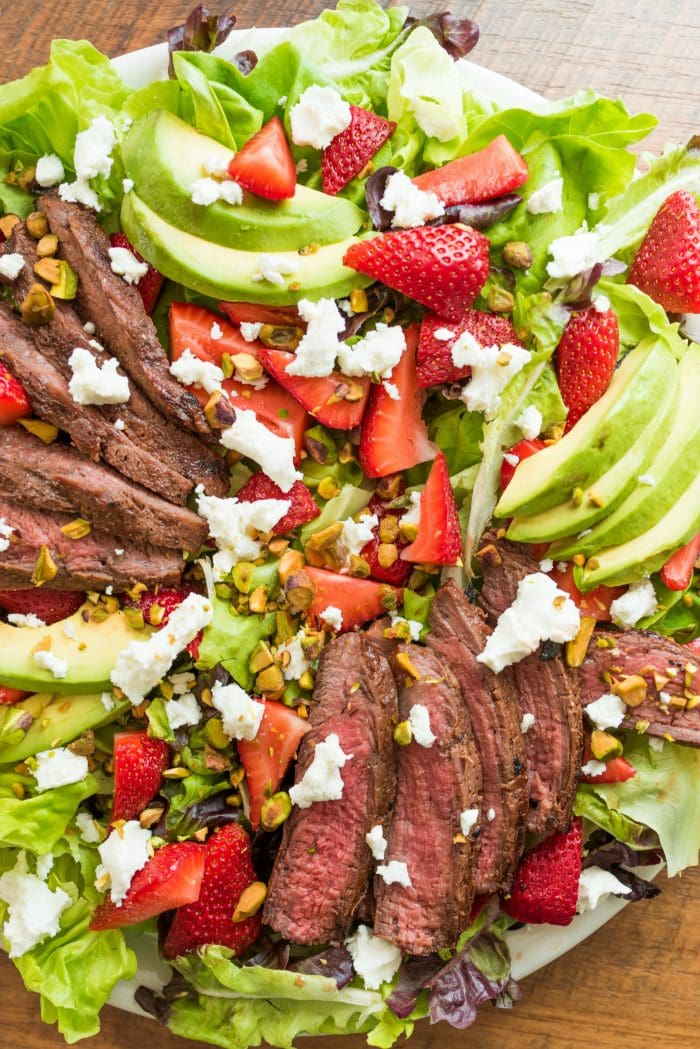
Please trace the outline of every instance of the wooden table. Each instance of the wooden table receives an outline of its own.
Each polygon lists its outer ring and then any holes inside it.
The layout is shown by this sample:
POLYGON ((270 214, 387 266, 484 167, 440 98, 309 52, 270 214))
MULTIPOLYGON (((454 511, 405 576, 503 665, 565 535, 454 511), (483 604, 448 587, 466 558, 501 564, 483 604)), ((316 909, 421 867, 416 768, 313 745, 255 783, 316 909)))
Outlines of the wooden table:
MULTIPOLYGON (((699 1044, 698 958, 700 954, 700 869, 669 882, 661 878, 662 896, 628 908, 579 948, 523 982, 523 1000, 512 1013, 486 1009, 466 1034, 424 1024, 411 1043, 417 1049, 591 1049, 647 1049, 676 1049, 699 1044)), ((624 96, 631 110, 649 109, 660 116, 660 126, 649 141, 655 149, 700 131, 700 79, 697 74, 700 51, 700 4, 695 0, 486 0, 451 5, 454 13, 467 12, 479 22, 482 38, 475 59, 553 98, 591 85, 603 93, 624 96)), ((13 79, 46 59, 51 36, 86 37, 113 56, 161 40, 167 27, 182 21, 196 0, 61 0, 57 3, 3 0, 1 80, 13 79)), ((15 969, 3 958, 0 962, 0 1046, 47 1049, 63 1044, 55 1030, 41 1027, 36 999, 23 991, 15 969)), ((97 1049, 122 1049, 141 1043, 160 1049, 189 1046, 147 1020, 106 1009, 102 1033, 91 1044, 97 1049)), ((286 24, 315 14, 324 6, 322 0, 303 0, 295 6, 267 0, 241 0, 235 5, 240 26, 286 24)), ((325 1039, 304 1043, 310 1049, 357 1049, 366 1043, 362 1037, 341 1042, 325 1039)), ((412 10, 423 14, 443 7, 428 0, 413 0, 412 10)), ((210 0, 212 8, 223 9, 224 1, 210 0)))

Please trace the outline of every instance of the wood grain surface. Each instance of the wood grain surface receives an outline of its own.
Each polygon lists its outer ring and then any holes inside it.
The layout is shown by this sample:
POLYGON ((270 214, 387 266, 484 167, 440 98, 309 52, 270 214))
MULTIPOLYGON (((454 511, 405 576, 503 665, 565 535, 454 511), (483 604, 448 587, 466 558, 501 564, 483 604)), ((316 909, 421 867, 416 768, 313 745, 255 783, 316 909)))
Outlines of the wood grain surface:
MULTIPOLYGON (((473 1028, 460 1034, 444 1026, 421 1025, 410 1044, 417 1049, 625 1049, 699 1047, 700 869, 669 881, 660 878, 661 897, 628 907, 587 942, 523 982, 523 999, 513 1012, 484 1009, 473 1028)), ((700 0, 487 0, 469 5, 460 1, 450 9, 478 20, 482 38, 473 58, 553 98, 591 85, 605 94, 624 97, 631 109, 655 111, 661 121, 650 142, 653 149, 700 132, 700 0)), ((87 37, 106 53, 115 55, 162 40, 165 29, 183 19, 195 0, 29 0, 2 0, 0 81, 14 79, 46 59, 52 36, 87 37)), ((25 992, 12 965, 3 957, 0 961, 0 1049, 53 1049, 63 1043, 55 1030, 41 1026, 37 999, 25 992)), ((105 1009, 102 1033, 89 1044, 96 1049, 124 1049, 140 1044, 159 1049, 193 1046, 144 1019, 105 1009)), ((305 0, 290 6, 274 0, 245 0, 235 5, 239 26, 288 24, 319 13, 323 0, 305 0)), ((365 1038, 303 1040, 304 1049, 361 1049, 365 1038)), ((436 0, 413 0, 412 10, 422 14, 449 6, 436 0)), ((209 0, 212 8, 223 9, 225 0, 209 0)))

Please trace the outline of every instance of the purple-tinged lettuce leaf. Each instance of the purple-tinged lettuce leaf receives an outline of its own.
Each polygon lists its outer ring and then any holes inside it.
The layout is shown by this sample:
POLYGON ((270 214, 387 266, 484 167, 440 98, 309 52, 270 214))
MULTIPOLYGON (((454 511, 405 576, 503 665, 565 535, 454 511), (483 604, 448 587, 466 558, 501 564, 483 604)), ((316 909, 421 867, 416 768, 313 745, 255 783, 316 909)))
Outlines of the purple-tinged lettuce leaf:
POLYGON ((289 968, 303 974, 327 977, 335 980, 336 986, 340 990, 348 985, 355 976, 352 957, 345 946, 331 947, 322 952, 294 962, 289 968))
POLYGON ((430 30, 444 49, 456 60, 465 56, 474 49, 479 39, 479 29, 477 24, 469 18, 459 18, 446 11, 428 16, 422 20, 414 21, 410 19, 405 23, 413 28, 424 26, 430 30))
POLYGON ((400 968, 396 985, 386 1000, 386 1004, 397 1017, 405 1019, 414 1011, 419 993, 425 987, 427 982, 435 976, 444 965, 444 961, 439 955, 435 953, 425 957, 410 957, 405 959, 400 968))
POLYGON ((466 203, 453 205, 447 208, 444 214, 428 223, 433 226, 451 223, 462 223, 478 230, 484 230, 505 218, 520 204, 522 199, 519 194, 514 193, 479 203, 466 203))
POLYGON ((183 24, 173 27, 167 31, 167 37, 170 60, 169 73, 173 77, 172 53, 179 51, 197 51, 210 52, 226 39, 236 24, 236 17, 231 9, 220 14, 213 14, 200 3, 189 15, 183 24))
POLYGON ((429 1013, 432 1023, 444 1020, 454 1027, 461 1030, 470 1026, 475 1020, 478 1006, 491 1000, 501 1007, 509 1008, 519 1000, 520 992, 510 973, 510 959, 508 949, 502 937, 493 928, 482 932, 459 953, 452 958, 427 984, 429 1013))

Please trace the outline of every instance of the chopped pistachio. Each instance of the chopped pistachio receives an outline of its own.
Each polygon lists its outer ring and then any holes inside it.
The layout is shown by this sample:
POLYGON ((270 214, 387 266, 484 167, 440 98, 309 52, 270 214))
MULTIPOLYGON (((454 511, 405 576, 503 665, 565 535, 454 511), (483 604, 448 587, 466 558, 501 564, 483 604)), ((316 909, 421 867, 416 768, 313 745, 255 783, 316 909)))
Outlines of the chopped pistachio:
POLYGON ((566 644, 566 661, 569 667, 579 667, 583 664, 593 632, 596 622, 595 618, 584 616, 581 618, 579 630, 575 639, 566 644))
POLYGON ((492 312, 499 313, 504 313, 511 312, 515 305, 515 299, 511 292, 499 287, 493 287, 488 291, 487 301, 487 305, 492 312))
POLYGON ((363 313, 367 312, 369 308, 367 294, 363 289, 353 289, 350 294, 350 305, 353 313, 363 313))
POLYGON ((228 746, 230 742, 229 738, 223 730, 223 724, 221 718, 211 718, 205 723, 204 734, 207 740, 212 746, 218 750, 225 750, 228 746))
POLYGON ((623 746, 621 741, 609 733, 601 730, 595 729, 591 735, 591 751, 595 759, 599 761, 607 761, 620 756, 623 751, 623 746))
POLYGON ((313 672, 308 670, 303 673, 299 679, 299 684, 302 689, 311 691, 314 687, 315 683, 315 678, 313 672))
POLYGON ((395 743, 399 746, 406 746, 410 744, 413 737, 411 722, 407 720, 398 723, 393 730, 393 738, 395 743))
POLYGON ((286 821, 291 813, 292 807, 291 800, 288 793, 280 791, 267 798, 263 803, 261 809, 261 828, 267 831, 274 831, 286 821))
POLYGON ((262 378, 263 372, 263 367, 259 360, 251 354, 246 352, 241 352, 231 356, 232 363, 236 371, 244 381, 251 382, 255 382, 262 378))
POLYGON ((9 239, 13 230, 21 221, 17 215, 12 214, 8 214, 0 217, 0 231, 6 239, 9 239))
POLYGON ((389 568, 398 560, 399 552, 395 543, 380 543, 377 549, 377 559, 380 566, 385 569, 389 568))
POLYGON ((264 324, 259 333, 258 338, 264 345, 270 348, 282 349, 291 352, 296 350, 304 334, 304 328, 297 326, 264 324))
POLYGON ((260 692, 267 693, 278 693, 284 690, 284 679, 282 671, 280 667, 274 664, 259 672, 255 680, 255 686, 260 692))
POLYGON ((278 566, 278 571, 280 582, 284 585, 291 576, 301 570, 304 565, 304 557, 300 551, 289 549, 283 553, 278 566))
POLYGON ((399 518, 394 514, 388 514, 380 520, 378 528, 378 536, 381 543, 394 543, 399 535, 399 518))
POLYGON ((54 256, 58 249, 58 239, 56 235, 52 234, 47 234, 40 239, 36 247, 36 251, 39 258, 45 258, 54 256))
POLYGON ((533 258, 532 251, 529 244, 523 241, 512 241, 506 243, 503 248, 503 261, 506 266, 517 269, 528 269, 532 264, 533 258))
POLYGON ((252 580, 255 569, 255 566, 252 562, 240 561, 233 567, 231 575, 234 585, 239 593, 244 594, 249 594, 252 580))
POLYGON ((288 547, 290 540, 282 537, 283 536, 275 536, 268 544, 269 551, 275 556, 281 556, 288 547))
POLYGON ((267 895, 267 886, 263 882, 255 881, 244 889, 240 896, 231 920, 235 923, 243 921, 253 916, 259 911, 263 904, 267 895))
POLYGON ((25 226, 28 233, 34 240, 39 240, 49 233, 48 219, 44 211, 35 211, 28 215, 25 221, 25 226))
POLYGON ((317 490, 318 494, 324 499, 328 500, 333 498, 339 494, 340 489, 335 480, 332 476, 327 476, 320 481, 317 490))
POLYGON ((126 606, 123 610, 126 620, 130 628, 136 630, 142 630, 145 626, 145 621, 142 609, 126 606))
POLYGON ((77 518, 61 527, 60 530, 68 539, 77 540, 83 538, 90 534, 91 526, 89 522, 82 518, 77 518))
POLYGON ((168 779, 179 780, 186 778, 191 774, 189 769, 182 767, 173 767, 165 770, 164 769, 163 776, 168 779))
POLYGON ((55 316, 56 306, 51 294, 42 284, 34 283, 19 307, 23 321, 30 327, 34 328, 49 324, 55 316))
POLYGON ((261 585, 256 588, 250 595, 249 600, 249 610, 254 613, 261 614, 266 611, 269 593, 269 588, 261 585))
POLYGON ((421 680, 421 675, 407 652, 398 652, 395 658, 396 665, 415 680, 421 680))
POLYGON ((307 572, 303 569, 288 578, 284 588, 287 604, 293 613, 300 613, 305 611, 310 607, 315 591, 311 578, 307 572))
POLYGON ((274 663, 274 657, 269 647, 264 641, 260 641, 256 646, 249 661, 248 666, 251 673, 256 674, 260 671, 270 666, 274 663))
POLYGON ((58 573, 58 568, 47 546, 42 545, 33 570, 31 580, 34 586, 39 586, 54 579, 58 573))
POLYGON ((350 554, 348 573, 355 578, 365 578, 369 577, 371 570, 369 563, 362 557, 360 555, 350 554))
POLYGON ((54 442, 58 436, 58 428, 55 426, 42 420, 31 418, 17 420, 27 431, 40 439, 44 443, 48 445, 54 442))
POLYGON ((626 705, 630 707, 636 707, 642 704, 647 697, 647 683, 641 675, 626 675, 620 678, 613 678, 611 685, 611 692, 621 698, 626 705))

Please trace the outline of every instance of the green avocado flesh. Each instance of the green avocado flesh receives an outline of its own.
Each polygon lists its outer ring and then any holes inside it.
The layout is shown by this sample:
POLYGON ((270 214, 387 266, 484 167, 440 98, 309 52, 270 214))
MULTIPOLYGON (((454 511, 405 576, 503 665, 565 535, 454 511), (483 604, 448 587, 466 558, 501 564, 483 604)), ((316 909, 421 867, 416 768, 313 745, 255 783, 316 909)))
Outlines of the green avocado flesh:
POLYGON ((615 373, 606 392, 561 440, 519 464, 511 481, 496 507, 495 514, 499 517, 528 516, 569 501, 576 487, 585 490, 610 470, 639 439, 656 414, 660 389, 664 388, 676 365, 674 357, 664 342, 654 339, 647 339, 628 355, 615 373))
POLYGON ((85 621, 80 611, 71 617, 42 628, 17 627, 0 622, 0 682, 7 687, 34 692, 49 692, 57 694, 81 694, 105 691, 111 688, 110 676, 120 652, 131 640, 143 641, 147 634, 131 628, 122 612, 116 612, 102 622, 85 621), (65 676, 57 679, 50 671, 39 668, 33 656, 38 644, 45 643, 47 637, 51 641, 48 651, 68 664, 65 676), (64 630, 68 623, 73 626, 76 639, 69 638, 64 630))
POLYGON ((302 255, 297 252, 275 252, 273 257, 276 270, 290 269, 281 286, 259 278, 260 252, 246 251, 215 244, 179 229, 167 222, 148 207, 133 191, 124 196, 121 215, 122 227, 129 240, 139 253, 165 276, 207 296, 227 300, 254 302, 259 304, 286 305, 295 303, 304 298, 345 297, 354 289, 367 287, 371 279, 343 265, 343 257, 357 238, 351 237, 341 242, 322 246, 313 253, 302 255))
POLYGON ((89 694, 57 696, 51 693, 41 693, 30 697, 10 707, 3 708, 0 718, 0 764, 20 761, 41 751, 70 743, 89 729, 96 729, 114 720, 131 707, 129 700, 115 701, 114 707, 108 711, 102 702, 100 694, 89 694), (31 725, 25 730, 17 726, 27 714, 33 719, 31 725))
POLYGON ((355 204, 341 197, 335 197, 298 185, 294 198, 273 203, 245 192, 242 205, 233 205, 220 201, 205 206, 193 203, 191 185, 198 180, 208 176, 208 170, 225 171, 234 154, 229 148, 202 134, 177 117, 165 111, 154 111, 139 119, 130 131, 122 148, 122 157, 127 176, 134 181, 134 190, 141 200, 173 226, 206 240, 232 248, 264 252, 295 251, 310 244, 329 244, 345 240, 361 228, 366 215, 355 204))

